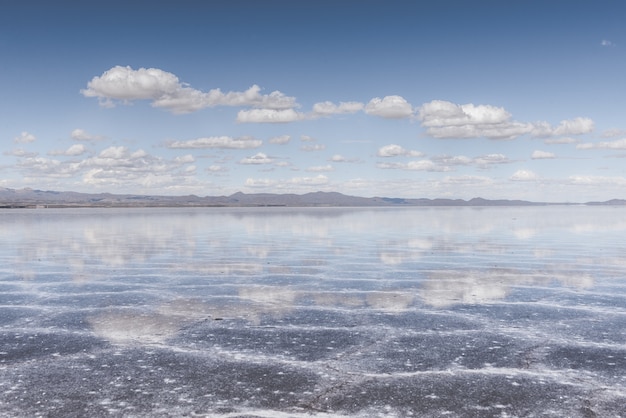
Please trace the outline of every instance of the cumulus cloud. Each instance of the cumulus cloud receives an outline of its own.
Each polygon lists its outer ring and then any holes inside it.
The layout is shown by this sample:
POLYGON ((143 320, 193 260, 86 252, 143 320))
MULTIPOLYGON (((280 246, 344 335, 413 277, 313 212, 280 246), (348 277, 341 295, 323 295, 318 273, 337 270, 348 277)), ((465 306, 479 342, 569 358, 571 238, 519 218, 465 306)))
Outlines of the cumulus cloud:
POLYGON ((270 109, 283 109, 292 108, 297 106, 295 98, 286 96, 277 90, 266 95, 260 94, 261 88, 255 84, 243 92, 232 92, 224 93, 219 89, 215 89, 205 92, 192 88, 187 84, 180 81, 176 75, 156 68, 140 68, 136 70, 128 66, 116 66, 89 81, 86 88, 79 91, 86 97, 95 97, 99 99, 101 104, 105 106, 115 106, 115 101, 130 102, 136 100, 152 100, 152 106, 164 108, 174 113, 187 113, 214 106, 249 106, 270 109))
POLYGON ((582 143, 577 145, 576 148, 581 150, 592 149, 598 149, 621 150, 626 150, 626 138, 612 141, 606 141, 595 143, 582 143))
POLYGON ((474 158, 474 163, 483 168, 490 165, 497 164, 506 164, 512 162, 508 157, 502 154, 496 153, 492 153, 494 154, 489 154, 481 156, 474 158))
POLYGON ((396 119, 407 118, 413 114, 412 106, 403 97, 396 95, 386 96, 382 99, 378 97, 371 99, 369 103, 365 107, 365 111, 367 114, 389 119, 396 119))
POLYGON ((74 129, 71 133, 70 135, 73 140, 80 141, 98 141, 104 139, 104 137, 102 136, 89 134, 88 132, 82 129, 74 129))
POLYGON ((446 101, 434 100, 422 105, 418 110, 418 117, 427 134, 435 138, 474 138, 483 137, 491 139, 512 139, 522 135, 529 134, 538 137, 544 137, 568 135, 578 135, 591 132, 594 128, 594 123, 591 119, 582 117, 562 121, 555 127, 546 122, 526 123, 512 120, 512 115, 503 108, 489 105, 481 105, 467 104, 461 105, 446 101))
POLYGON ((556 157, 554 153, 538 150, 536 150, 532 153, 531 158, 534 159, 552 159, 556 157))
POLYGON ((211 165, 205 170, 212 173, 222 172, 224 172, 228 171, 228 168, 218 164, 213 164, 215 165, 211 165))
POLYGON ((396 162, 392 163, 378 163, 376 167, 383 169, 397 169, 413 171, 443 172, 451 171, 451 168, 443 165, 438 164, 430 160, 418 160, 416 161, 411 161, 407 163, 400 163, 396 162))
POLYGON ((416 151, 406 149, 399 145, 393 144, 392 144, 381 147, 377 152, 377 156, 382 157, 389 157, 404 156, 419 157, 423 156, 423 153, 416 151))
POLYGON ((473 163, 475 159, 465 156, 461 155, 455 156, 441 155, 443 156, 437 156, 432 158, 432 160, 437 162, 437 163, 450 166, 469 165, 473 163))
POLYGON ((39 154, 36 152, 30 152, 20 148, 17 148, 12 150, 3 152, 4 155, 19 157, 26 157, 30 158, 35 157, 39 154))
POLYGON ((289 135, 281 135, 283 136, 278 136, 270 138, 268 142, 271 144, 280 144, 278 145, 286 144, 291 141, 291 136, 289 135))
POLYGON ((87 151, 86 147, 82 144, 74 144, 67 149, 63 151, 50 151, 48 154, 52 156, 78 156, 83 154, 87 151))
POLYGON ((604 39, 603 39, 600 44, 605 47, 613 46, 614 45, 612 41, 604 39))
POLYGON ((626 130, 613 128, 614 129, 610 129, 606 130, 602 133, 602 137, 607 138, 611 138, 619 136, 626 136, 626 130))
POLYGON ((459 105, 451 102, 439 100, 434 100, 422 105, 418 110, 418 117, 423 127, 427 128, 427 134, 436 138, 469 138, 484 137, 492 139, 510 139, 532 131, 532 125, 511 121, 511 114, 502 108, 488 105, 477 105, 471 104, 459 105))
POLYGON ((533 124, 532 135, 536 137, 563 136, 572 135, 579 135, 589 133, 594 130, 594 122, 589 118, 578 117, 570 120, 563 120, 555 128, 546 122, 538 122, 533 124))
POLYGON ((250 187, 258 188, 271 187, 275 186, 277 183, 277 181, 269 179, 258 179, 248 178, 245 182, 245 186, 250 187))
POLYGON ((313 116, 329 116, 337 114, 350 114, 358 112, 364 109, 364 104, 360 102, 350 101, 352 102, 340 102, 338 105, 334 103, 329 101, 317 103, 313 104, 313 116))
POLYGON ((346 157, 343 156, 339 154, 334 154, 329 160, 329 161, 336 162, 345 162, 347 161, 346 157))
POLYGON ((329 182, 329 178, 324 175, 320 175, 313 177, 295 177, 288 181, 290 184, 301 185, 314 185, 318 186, 327 184, 329 182))
POLYGON ((334 170, 334 168, 330 165, 325 165, 323 166, 312 166, 307 168, 306 171, 311 172, 329 172, 334 170))
POLYGON ((533 181, 539 179, 538 175, 533 172, 529 170, 526 170, 522 169, 517 171, 510 177, 510 180, 517 181, 533 181))
POLYGON ((273 162, 273 159, 269 158, 266 154, 262 153, 258 153, 254 155, 253 156, 244 158, 240 160, 240 164, 269 164, 273 162))
POLYGON ((321 151, 325 149, 327 147, 323 144, 307 144, 300 147, 300 148, 302 151, 309 152, 321 151))
POLYGON ((577 143, 581 141, 579 140, 574 138, 568 137, 562 137, 560 138, 549 138, 544 140, 545 145, 546 144, 568 144, 577 143))
POLYGON ((18 136, 14 137, 14 142, 19 143, 30 143, 35 141, 36 137, 33 135, 25 131, 24 131, 18 136))
POLYGON ((298 112, 293 109, 270 109, 265 108, 261 109, 240 110, 237 115, 237 122, 242 123, 288 123, 304 119, 305 117, 302 113, 298 112))
POLYGON ((196 149, 209 148, 232 149, 244 149, 257 148, 262 145, 262 140, 256 139, 249 137, 243 137, 235 138, 228 136, 220 136, 218 137, 205 137, 183 141, 173 141, 167 144, 167 147, 173 149, 196 149))

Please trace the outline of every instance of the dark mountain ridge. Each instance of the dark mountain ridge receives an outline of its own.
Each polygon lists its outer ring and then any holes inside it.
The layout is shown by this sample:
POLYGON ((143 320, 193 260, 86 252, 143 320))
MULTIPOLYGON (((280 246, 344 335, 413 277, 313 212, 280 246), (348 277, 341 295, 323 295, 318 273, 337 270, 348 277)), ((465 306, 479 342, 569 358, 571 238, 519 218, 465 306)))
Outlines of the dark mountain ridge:
MULTIPOLYGON (((0 188, 0 207, 5 208, 34 207, 196 207, 247 207, 270 206, 302 207, 317 206, 358 207, 373 207, 384 206, 388 207, 409 206, 529 206, 554 205, 560 203, 550 203, 500 199, 494 200, 475 198, 468 200, 440 198, 436 199, 418 198, 363 197, 346 195, 336 192, 314 192, 303 194, 283 194, 263 193, 247 194, 240 192, 227 196, 209 196, 201 197, 196 195, 176 196, 98 193, 98 194, 73 192, 45 191, 27 188, 23 189, 0 188)), ((626 200, 614 199, 604 202, 589 202, 590 205, 626 205, 626 200)))

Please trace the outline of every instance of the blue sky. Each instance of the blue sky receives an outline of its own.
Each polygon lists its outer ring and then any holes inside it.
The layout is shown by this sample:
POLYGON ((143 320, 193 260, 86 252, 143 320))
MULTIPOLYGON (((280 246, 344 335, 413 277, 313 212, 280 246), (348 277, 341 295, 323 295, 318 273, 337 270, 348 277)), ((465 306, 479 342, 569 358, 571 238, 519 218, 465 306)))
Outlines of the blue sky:
POLYGON ((626 7, 619 1, 322 1, 141 1, 109 2, 4 0, 0 12, 0 139, 0 187, 113 193, 227 195, 237 192, 303 193, 321 190, 363 196, 484 198, 502 198, 576 202, 626 197, 626 93, 626 7))

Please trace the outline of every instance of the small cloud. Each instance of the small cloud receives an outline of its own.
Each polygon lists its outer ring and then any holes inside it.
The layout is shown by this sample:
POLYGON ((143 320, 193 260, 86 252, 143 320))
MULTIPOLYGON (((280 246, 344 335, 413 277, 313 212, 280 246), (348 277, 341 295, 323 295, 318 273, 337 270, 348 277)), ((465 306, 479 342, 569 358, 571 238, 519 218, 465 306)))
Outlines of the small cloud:
POLYGON ((192 163, 195 162, 195 158, 190 154, 186 154, 188 155, 181 156, 177 156, 174 160, 175 163, 182 164, 192 163))
POLYGON ((510 177, 510 180, 517 181, 533 181, 538 179, 539 177, 533 172, 529 170, 526 170, 522 169, 517 171, 510 177))
POLYGON ((241 160, 240 159, 240 164, 250 164, 254 165, 259 164, 269 164, 273 162, 273 159, 269 158, 266 154, 262 153, 258 153, 253 156, 245 158, 241 160))
POLYGON ((382 99, 378 97, 371 99, 369 103, 365 107, 365 111, 367 114, 377 116, 388 119, 396 119, 407 118, 413 114, 412 106, 403 97, 395 95, 390 96, 386 96, 382 99))
POLYGON ((250 110, 240 110, 237 115, 237 122, 242 123, 288 123, 304 119, 305 117, 302 113, 298 112, 293 109, 252 109, 250 110))
POLYGON ((250 178, 246 179, 245 184, 247 187, 262 188, 267 187, 271 187, 277 184, 278 183, 274 180, 268 179, 257 179, 250 178))
POLYGON ((401 146, 395 144, 391 144, 382 147, 377 151, 377 156, 382 157, 390 157, 403 156, 420 157, 424 155, 424 154, 420 152, 406 149, 401 146))
POLYGON ((323 166, 313 166, 306 169, 306 171, 311 172, 329 172, 334 170, 334 168, 330 165, 325 165, 323 166))
POLYGON ((341 102, 337 105, 329 101, 317 103, 313 104, 313 116, 330 116, 336 114, 351 114, 363 110, 365 104, 358 102, 341 102))
POLYGON ((553 159, 556 157, 554 153, 538 150, 536 150, 532 153, 531 158, 534 159, 553 159))
POLYGON ((316 139, 308 135, 301 135, 300 139, 304 142, 312 142, 316 141, 316 139))
POLYGON ((617 129, 613 128, 615 129, 610 129, 606 130, 602 133, 602 137, 605 138, 612 138, 620 136, 626 136, 626 130, 621 129, 617 129))
POLYGON ((270 138, 268 141, 271 144, 280 144, 278 145, 286 144, 291 141, 291 136, 289 135, 281 135, 283 136, 278 136, 270 138))
POLYGON ((314 177, 295 177, 288 181, 290 184, 301 185, 326 185, 329 181, 328 177, 324 175, 319 175, 314 177))
POLYGON ((223 172, 225 172, 229 170, 225 167, 221 165, 211 165, 205 170, 212 173, 223 172))
POLYGON ((86 147, 82 144, 74 144, 64 151, 51 151, 47 154, 53 156, 78 156, 84 154, 86 151, 86 147))
POLYGON ((96 135, 92 135, 82 129, 74 129, 71 133, 70 137, 74 140, 79 141, 97 141, 102 140, 105 138, 102 136, 96 135))
POLYGON ((19 135, 14 138, 14 142, 19 143, 30 143, 35 141, 36 137, 33 135, 25 131, 24 131, 19 135))
POLYGON ((612 141, 606 141, 595 143, 584 143, 576 145, 576 149, 586 150, 589 149, 599 149, 622 150, 626 150, 626 138, 612 141))
POLYGON ((306 152, 310 152, 321 151, 325 149, 327 147, 323 144, 308 144, 300 147, 301 150, 306 152))
POLYGON ((569 144, 578 143, 581 141, 579 140, 574 138, 568 137, 563 137, 561 138, 553 138, 545 139, 544 142, 546 144, 569 144))
POLYGON ((17 148, 10 151, 6 151, 2 154, 9 156, 21 157, 28 158, 32 158, 37 156, 39 154, 36 152, 29 152, 25 150, 20 148, 17 148))
POLYGON ((601 41, 601 46, 608 47, 615 45, 609 40, 605 40, 605 39, 601 41))
POLYGON ((222 136, 218 137, 205 137, 184 141, 173 141, 167 144, 167 148, 176 149, 194 149, 209 148, 232 149, 244 149, 257 148, 262 145, 262 141, 254 138, 248 137, 233 138, 228 136, 222 136))

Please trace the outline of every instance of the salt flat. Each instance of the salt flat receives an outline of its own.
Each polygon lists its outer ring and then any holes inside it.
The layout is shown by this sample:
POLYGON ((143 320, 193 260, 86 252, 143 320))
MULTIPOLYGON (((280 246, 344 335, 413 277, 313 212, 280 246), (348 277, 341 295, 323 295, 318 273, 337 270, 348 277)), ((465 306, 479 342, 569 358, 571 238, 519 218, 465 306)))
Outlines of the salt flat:
POLYGON ((557 207, 350 209, 346 208, 114 209, 10 210, 0 213, 0 389, 0 415, 9 417, 186 416, 258 417, 339 416, 550 416, 561 417, 626 416, 626 265, 624 261, 626 220, 622 207, 557 207))

